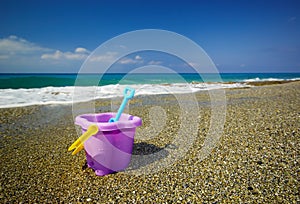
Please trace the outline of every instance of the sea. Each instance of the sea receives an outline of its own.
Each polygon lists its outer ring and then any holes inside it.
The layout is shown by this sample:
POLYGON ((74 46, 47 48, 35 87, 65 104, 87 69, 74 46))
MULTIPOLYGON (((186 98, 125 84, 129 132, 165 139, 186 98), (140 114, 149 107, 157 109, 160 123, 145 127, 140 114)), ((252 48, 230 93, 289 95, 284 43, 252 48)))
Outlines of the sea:
POLYGON ((176 73, 154 74, 118 74, 109 74, 42 74, 0 74, 0 108, 20 107, 34 105, 59 104, 69 104, 81 101, 87 101, 95 99, 119 97, 123 95, 123 90, 127 85, 136 90, 135 95, 145 95, 168 94, 186 93, 204 91, 215 89, 243 87, 251 86, 244 82, 275 81, 289 81, 300 80, 300 73, 234 73, 206 74, 184 73, 180 74, 176 73))

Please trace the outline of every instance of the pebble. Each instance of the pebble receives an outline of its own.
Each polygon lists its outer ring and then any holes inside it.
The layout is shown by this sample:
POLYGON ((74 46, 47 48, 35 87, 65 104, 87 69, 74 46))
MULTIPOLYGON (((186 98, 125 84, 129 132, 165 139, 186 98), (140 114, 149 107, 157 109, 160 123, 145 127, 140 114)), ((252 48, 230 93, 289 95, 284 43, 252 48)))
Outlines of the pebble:
MULTIPOLYGON (((0 140, 0 160, 1 164, 0 191, 0 203, 76 203, 80 202, 109 203, 184 203, 297 203, 299 199, 299 186, 298 182, 299 168, 299 154, 300 130, 299 123, 300 91, 300 82, 277 85, 253 87, 246 89, 234 89, 226 90, 227 104, 225 125, 219 143, 205 159, 199 160, 198 156, 210 127, 210 109, 208 93, 195 94, 200 105, 200 115, 196 141, 182 159, 176 161, 168 168, 163 168, 156 173, 143 175, 130 175, 126 171, 101 177, 97 177, 93 171, 85 165, 85 155, 83 151, 74 156, 66 149, 78 138, 71 114, 59 114, 60 117, 46 121, 43 117, 49 112, 54 117, 56 112, 71 113, 71 106, 45 108, 41 106, 33 106, 18 108, 2 109, 0 117, 1 127, 1 137, 5 134, 5 139, 0 140)), ((141 147, 136 151, 141 154, 162 151, 176 151, 179 145, 172 145, 177 148, 166 148, 174 143, 174 136, 180 128, 180 109, 174 96, 156 96, 138 97, 130 102, 134 107, 130 108, 130 114, 139 116, 143 118, 143 126, 136 129, 138 134, 146 133, 146 127, 150 127, 151 122, 148 117, 148 112, 152 107, 161 106, 165 111, 167 120, 159 135, 142 141, 142 138, 135 140, 135 145, 141 147)), ((96 102, 97 106, 111 104, 106 100, 96 102)), ((145 161, 135 166, 140 169, 145 165, 145 161)), ((186 130, 186 136, 193 130, 186 130)), ((159 168, 160 162, 152 168, 159 168)), ((152 132, 156 131, 150 128, 152 132)))

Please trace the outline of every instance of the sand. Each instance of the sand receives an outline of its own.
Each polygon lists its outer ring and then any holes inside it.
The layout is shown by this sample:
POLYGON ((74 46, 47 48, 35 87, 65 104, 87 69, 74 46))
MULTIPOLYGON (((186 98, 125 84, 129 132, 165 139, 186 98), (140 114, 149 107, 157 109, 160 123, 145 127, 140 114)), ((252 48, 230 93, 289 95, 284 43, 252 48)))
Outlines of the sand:
MULTIPOLYGON (((175 158, 173 162, 165 169, 158 164, 173 151, 172 145, 177 133, 181 128, 179 118, 182 113, 175 98, 167 95, 151 97, 137 97, 130 104, 130 113, 143 119, 143 126, 138 128, 133 152, 136 156, 153 154, 159 151, 161 157, 151 161, 133 161, 129 168, 140 173, 130 173, 130 170, 101 177, 96 176, 92 169, 86 167, 84 150, 74 156, 66 150, 78 137, 72 114, 72 107, 66 105, 34 106, 19 108, 0 109, 0 138, 1 170, 0 203, 53 203, 57 202, 78 203, 215 203, 300 203, 299 183, 300 97, 300 82, 289 83, 250 87, 252 88, 226 90, 226 119, 223 131, 216 146, 210 154, 204 159, 199 159, 199 154, 210 128, 211 109, 209 96, 206 92, 196 94, 201 118, 198 125, 198 130, 187 130, 184 134, 189 135, 189 131, 196 135, 195 141, 181 159, 175 158), (159 117, 152 120, 148 114, 149 110, 156 110, 158 114, 152 116, 162 116, 167 123, 156 134, 155 129, 151 129, 151 122, 160 121, 159 117), (144 174, 138 170, 152 163, 158 163, 157 172, 144 174)), ((104 112, 109 109, 110 100, 99 100, 97 104, 97 111, 104 112)))

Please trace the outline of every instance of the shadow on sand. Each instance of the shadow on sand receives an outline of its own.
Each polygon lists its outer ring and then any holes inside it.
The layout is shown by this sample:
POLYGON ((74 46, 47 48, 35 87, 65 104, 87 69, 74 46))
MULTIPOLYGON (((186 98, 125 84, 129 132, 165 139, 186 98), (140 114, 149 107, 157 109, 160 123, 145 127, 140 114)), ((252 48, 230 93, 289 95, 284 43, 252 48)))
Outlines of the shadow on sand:
POLYGON ((144 142, 139 142, 141 143, 136 143, 133 148, 131 162, 128 167, 127 170, 132 170, 139 169, 139 168, 150 164, 158 160, 163 159, 167 157, 169 153, 168 152, 165 148, 162 148, 155 145, 146 143, 144 142))

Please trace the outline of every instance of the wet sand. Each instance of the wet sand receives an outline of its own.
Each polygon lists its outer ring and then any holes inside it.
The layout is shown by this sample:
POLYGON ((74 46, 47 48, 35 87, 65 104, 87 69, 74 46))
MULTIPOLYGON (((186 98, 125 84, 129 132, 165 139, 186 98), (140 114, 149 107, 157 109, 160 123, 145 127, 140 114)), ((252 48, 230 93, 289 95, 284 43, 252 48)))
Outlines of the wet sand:
MULTIPOLYGON (((92 169, 86 167, 84 150, 74 156, 66 150, 79 136, 73 123, 72 107, 66 105, 62 106, 34 106, 18 108, 0 109, 0 138, 1 170, 0 203, 32 203, 59 202, 76 203, 80 202, 103 203, 212 203, 300 203, 299 181, 300 101, 300 81, 291 83, 267 85, 241 89, 226 89, 226 119, 223 132, 220 136, 218 144, 208 156, 201 161, 198 156, 210 128, 211 111, 210 100, 208 93, 196 93, 201 118, 198 125, 198 130, 194 130, 196 140, 180 160, 176 160, 167 168, 162 168, 157 172, 150 174, 130 174, 130 170, 101 177, 96 176, 92 169)), ((143 118, 143 126, 138 128, 133 152, 135 156, 146 155, 161 152, 160 156, 154 161, 133 160, 130 167, 133 171, 141 169, 154 162, 160 162, 172 152, 171 144, 176 134, 180 129, 180 123, 178 119, 182 113, 175 98, 167 95, 159 96, 136 97, 130 104, 130 114, 143 118), (161 118, 152 119, 148 113, 154 107, 162 107, 157 112, 163 109, 165 114, 160 115, 166 119, 166 124, 160 130, 158 136, 150 137, 156 134, 155 129, 148 128, 161 118)), ((103 112, 108 111, 110 106, 110 100, 98 100, 96 111, 103 112)))

